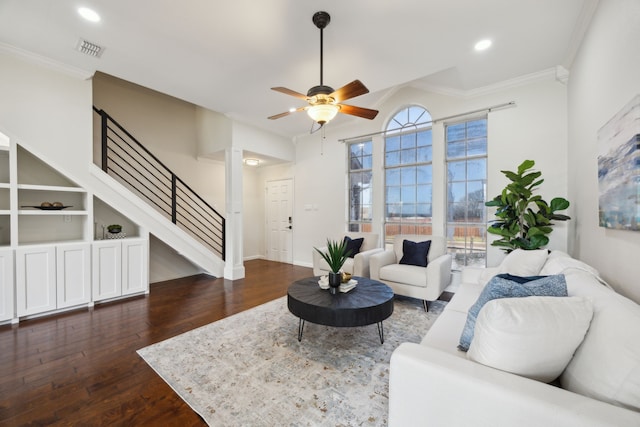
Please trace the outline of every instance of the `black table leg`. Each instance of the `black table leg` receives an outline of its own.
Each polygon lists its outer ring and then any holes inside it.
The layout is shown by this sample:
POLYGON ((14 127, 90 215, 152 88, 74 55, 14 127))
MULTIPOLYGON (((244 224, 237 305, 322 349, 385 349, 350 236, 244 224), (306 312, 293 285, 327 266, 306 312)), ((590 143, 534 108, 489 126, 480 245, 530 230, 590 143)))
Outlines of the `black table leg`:
POLYGON ((384 344, 384 335, 383 324, 382 322, 378 322, 377 324, 378 326, 378 330, 381 342, 381 344, 384 344))
POLYGON ((303 332, 304 326, 305 321, 301 318, 299 320, 298 336, 298 340, 299 342, 301 341, 303 332))

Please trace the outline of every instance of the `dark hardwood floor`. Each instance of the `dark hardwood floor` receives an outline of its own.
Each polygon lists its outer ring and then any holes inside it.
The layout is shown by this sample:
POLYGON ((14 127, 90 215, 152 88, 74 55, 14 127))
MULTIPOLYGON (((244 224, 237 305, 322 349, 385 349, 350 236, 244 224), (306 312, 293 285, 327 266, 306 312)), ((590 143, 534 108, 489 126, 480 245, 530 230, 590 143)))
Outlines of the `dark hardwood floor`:
POLYGON ((136 350, 285 295, 288 286, 292 281, 312 275, 312 269, 260 260, 245 262, 245 279, 232 281, 201 275, 153 284, 149 295, 96 306, 92 311, 85 309, 48 317, 23 321, 18 325, 0 326, 0 426, 76 425, 81 426, 108 425, 139 426, 197 426, 206 425, 137 354, 136 350))

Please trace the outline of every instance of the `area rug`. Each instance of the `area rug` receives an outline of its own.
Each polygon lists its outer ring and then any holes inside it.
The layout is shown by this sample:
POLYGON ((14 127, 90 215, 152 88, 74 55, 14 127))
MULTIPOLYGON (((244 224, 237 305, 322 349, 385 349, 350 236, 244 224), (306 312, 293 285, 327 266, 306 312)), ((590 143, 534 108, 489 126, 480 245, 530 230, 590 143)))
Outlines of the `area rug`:
POLYGON ((381 344, 376 325, 353 328, 333 328, 306 322, 301 343, 297 341, 298 319, 289 312, 284 297, 139 350, 138 354, 211 426, 382 426, 387 425, 389 365, 391 352, 403 342, 419 342, 446 304, 440 301, 430 303, 429 312, 424 312, 421 301, 399 297, 395 299, 394 314, 384 322, 385 343, 381 344))

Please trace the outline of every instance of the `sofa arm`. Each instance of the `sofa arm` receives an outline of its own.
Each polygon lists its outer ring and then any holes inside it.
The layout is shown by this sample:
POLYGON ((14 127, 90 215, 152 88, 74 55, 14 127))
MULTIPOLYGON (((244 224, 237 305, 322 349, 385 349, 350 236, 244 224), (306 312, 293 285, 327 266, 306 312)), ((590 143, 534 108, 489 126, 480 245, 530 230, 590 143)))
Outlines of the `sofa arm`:
POLYGON ((426 269, 427 291, 426 300, 433 301, 438 298, 449 284, 451 279, 452 254, 445 254, 433 260, 428 263, 426 269))
MULTIPOLYGON (((327 263, 314 247, 312 250, 313 272, 314 276, 320 276, 328 273, 330 269, 327 263)), ((328 248, 325 246, 317 248, 317 249, 325 253, 328 251, 328 248)))
POLYGON ((389 398, 389 427, 420 426, 455 426, 472 425, 476 427, 548 426, 569 427, 600 426, 640 426, 640 413, 612 405, 536 381, 484 366, 441 350, 414 343, 403 343, 393 352, 390 363, 389 398))
POLYGON ((383 252, 383 248, 376 248, 366 251, 360 252, 354 256, 353 271, 354 276, 366 277, 370 277, 370 260, 371 256, 379 252, 383 252))
POLYGON ((370 277, 375 280, 379 280, 379 270, 386 265, 393 264, 397 262, 395 252, 392 250, 386 250, 373 254, 370 258, 370 277))

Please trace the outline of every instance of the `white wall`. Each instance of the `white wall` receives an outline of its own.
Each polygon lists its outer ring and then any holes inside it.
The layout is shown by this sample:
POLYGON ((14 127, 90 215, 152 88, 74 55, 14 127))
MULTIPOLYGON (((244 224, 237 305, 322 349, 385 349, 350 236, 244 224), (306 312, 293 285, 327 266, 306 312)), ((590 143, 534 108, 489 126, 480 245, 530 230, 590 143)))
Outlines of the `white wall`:
POLYGON ((584 40, 571 69, 568 95, 569 127, 569 195, 574 204, 575 220, 572 225, 575 230, 570 241, 570 249, 573 255, 596 267, 607 281, 620 292, 640 303, 640 265, 638 258, 640 251, 640 232, 601 229, 598 224, 598 199, 597 158, 598 152, 597 131, 640 91, 640 2, 636 0, 608 0, 600 2, 584 40))
POLYGON ((71 179, 89 176, 88 165, 91 161, 92 115, 90 108, 92 96, 90 81, 72 73, 67 74, 42 67, 0 51, 0 131, 17 140, 35 154, 41 154, 52 160, 53 166, 64 165, 71 179))
POLYGON ((93 102, 99 109, 103 109, 125 128, 160 160, 219 212, 224 213, 225 208, 224 183, 224 163, 206 159, 199 159, 200 116, 195 105, 180 100, 104 74, 96 74, 93 80, 93 102))
MULTIPOLYGON (((411 104, 422 105, 436 119, 508 102, 515 101, 518 106, 489 113, 489 137, 488 198, 496 196, 508 181, 500 171, 504 169, 513 170, 525 159, 535 160, 537 169, 542 171, 545 181, 539 193, 547 200, 557 196, 567 197, 566 102, 566 86, 555 80, 555 74, 551 71, 522 80, 474 97, 461 97, 432 93, 412 88, 404 88, 388 98, 379 109, 378 118, 372 122, 356 119, 346 126, 332 128, 330 123, 326 129, 326 138, 323 143, 321 132, 299 138, 296 143, 295 186, 295 214, 298 222, 294 239, 294 262, 303 265, 311 265, 311 247, 322 244, 328 236, 339 235, 346 228, 346 147, 339 139, 380 131, 386 126, 386 122, 400 109, 411 104), (318 206, 318 210, 305 210, 306 205, 318 206)), ((434 127, 434 192, 433 209, 434 233, 444 233, 445 203, 443 124, 438 122, 434 127)), ((382 234, 382 211, 384 177, 382 170, 382 137, 374 137, 374 150, 379 156, 374 161, 374 201, 379 203, 375 208, 374 230, 382 234)), ((550 249, 567 250, 568 227, 567 223, 559 223, 551 236, 550 249)), ((497 265, 504 254, 496 248, 488 247, 488 265, 497 265)), ((567 213, 572 215, 573 207, 567 213)))

